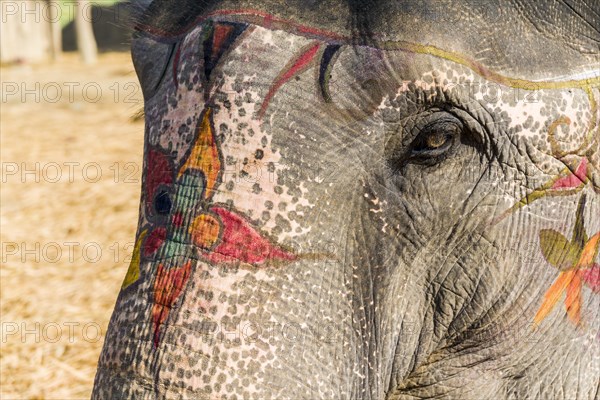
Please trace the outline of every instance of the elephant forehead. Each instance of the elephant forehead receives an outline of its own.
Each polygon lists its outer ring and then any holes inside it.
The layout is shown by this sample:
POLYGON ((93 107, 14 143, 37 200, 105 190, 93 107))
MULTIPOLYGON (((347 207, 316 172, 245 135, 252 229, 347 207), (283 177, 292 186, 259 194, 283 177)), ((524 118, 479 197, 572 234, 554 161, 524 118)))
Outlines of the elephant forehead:
MULTIPOLYGON (((207 83, 203 77, 205 68, 202 42, 206 40, 206 26, 200 23, 181 40, 178 64, 173 66, 173 84, 166 86, 161 94, 147 103, 151 144, 159 141, 162 147, 178 149, 179 157, 183 157, 195 134, 194 127, 203 109, 207 84, 215 105, 215 128, 221 140, 227 166, 237 163, 259 161, 261 165, 271 165, 264 173, 273 177, 273 164, 281 163, 281 155, 271 143, 271 136, 278 133, 301 138, 308 132, 300 132, 294 124, 302 121, 302 114, 328 116, 315 122, 319 129, 334 131, 337 125, 331 110, 343 108, 348 111, 346 124, 355 124, 359 119, 364 127, 369 127, 387 118, 376 112, 377 107, 387 109, 386 102, 398 96, 409 96, 415 92, 428 93, 419 100, 425 105, 447 101, 468 106, 470 102, 484 107, 487 113, 494 116, 494 123, 502 122, 509 133, 541 134, 539 144, 550 145, 548 134, 560 136, 558 140, 575 145, 587 134, 597 128, 599 71, 594 69, 546 80, 530 80, 498 72, 461 54, 407 42, 390 43, 389 49, 384 50, 363 46, 337 45, 284 31, 251 25, 220 62, 218 79, 207 83), (238 160, 233 154, 239 156, 243 152, 249 153, 238 160), (283 118, 287 122, 283 125, 276 120, 283 118)), ((399 115, 409 111, 397 108, 399 115)), ((256 166, 251 164, 248 168, 256 172, 256 166)), ((231 176, 236 178, 233 166, 231 176)))
POLYGON ((528 79, 546 79, 597 68, 599 57, 598 43, 600 39, 597 14, 593 12, 594 3, 583 1, 572 5, 561 2, 536 3, 519 0, 503 0, 454 2, 433 0, 364 2, 349 0, 306 1, 300 0, 282 2, 277 0, 224 0, 207 2, 195 0, 185 0, 171 6, 168 1, 155 1, 141 20, 138 28, 168 36, 181 35, 198 21, 208 18, 223 18, 241 20, 266 27, 296 32, 307 36, 327 38, 333 40, 357 43, 368 34, 371 44, 384 47, 386 42, 407 42, 425 44, 463 54, 496 70, 521 76, 528 79))
MULTIPOLYGON (((251 25, 219 61, 218 74, 208 83, 204 77, 206 24, 199 24, 181 40, 179 61, 169 72, 162 91, 146 104, 150 144, 175 150, 181 163, 195 139, 203 110, 209 105, 213 110, 213 125, 223 159, 220 185, 213 200, 219 203, 233 203, 259 226, 275 234, 278 240, 292 240, 310 229, 305 217, 323 193, 325 175, 335 176, 338 182, 353 174, 357 159, 371 155, 378 159, 382 157, 379 147, 386 134, 385 124, 406 117, 421 109, 444 102, 466 109, 492 134, 512 137, 516 135, 527 137, 532 145, 556 158, 566 152, 585 153, 590 135, 597 131, 599 94, 592 78, 531 81, 502 74, 461 57, 458 53, 427 53, 425 47, 417 45, 385 50, 364 46, 337 45, 284 31, 251 25), (349 157, 336 157, 340 165, 332 165, 327 154, 347 153, 349 157), (344 147, 335 146, 343 136, 344 147), (209 103, 204 102, 207 91, 210 95, 209 103), (311 194, 311 188, 318 188, 317 193, 311 194), (322 79, 324 70, 328 80, 322 79)), ((595 164, 595 155, 589 160, 595 164)))
MULTIPOLYGON (((242 87, 245 92, 237 124, 250 133, 265 131, 262 113, 272 119, 276 108, 289 111, 285 104, 290 102, 310 113, 325 115, 329 112, 317 98, 312 98, 306 92, 326 89, 326 97, 355 115, 372 115, 377 105, 383 104, 383 94, 372 90, 374 81, 385 81, 378 86, 387 88, 404 87, 407 81, 414 83, 405 93, 415 88, 429 90, 433 86, 443 91, 453 89, 461 103, 473 101, 483 105, 496 122, 501 120, 508 133, 523 133, 535 137, 539 145, 550 146, 551 136, 561 136, 558 140, 578 148, 579 137, 597 130, 600 75, 595 56, 571 66, 573 47, 557 41, 527 48, 505 42, 506 52, 495 50, 492 54, 507 58, 516 47, 521 58, 543 54, 546 60, 553 59, 552 68, 545 68, 543 62, 525 59, 498 62, 476 47, 487 38, 484 33, 471 47, 468 30, 453 33, 438 29, 427 29, 424 37, 411 37, 416 30, 407 28, 400 37, 393 34, 400 28, 381 29, 379 48, 349 45, 343 29, 329 31, 306 16, 293 15, 292 9, 285 9, 289 19, 265 11, 226 7, 206 11, 213 21, 235 22, 250 26, 236 45, 220 62, 220 80, 210 83, 222 91, 214 100, 228 99, 224 104, 233 105, 242 87), (292 74, 296 78, 307 77, 300 83, 291 81, 292 74), (306 105, 314 106, 312 111, 306 110, 306 105)), ((187 28, 180 48, 178 74, 181 80, 179 86, 167 88, 169 92, 168 110, 161 104, 150 110, 161 117, 163 122, 149 124, 149 130, 161 129, 160 135, 150 132, 151 142, 160 136, 163 147, 168 147, 185 137, 190 144, 193 133, 190 129, 190 122, 196 121, 203 108, 203 103, 199 99, 204 88, 202 79, 203 47, 200 43, 206 39, 205 24, 196 22, 193 28, 187 28)), ((226 131, 232 127, 231 113, 220 113, 218 128, 224 127, 223 138, 228 139, 226 131)), ((411 7, 405 12, 383 13, 399 16, 426 11, 411 7)), ((279 156, 265 157, 265 162, 279 163, 279 156)), ((332 119, 319 121, 333 129, 332 119)), ((548 41, 548 37, 539 34, 535 40, 548 41)), ((261 141, 270 140, 265 135, 257 134, 261 141)), ((506 35, 492 35, 497 42, 506 35)), ((186 146, 179 146, 181 157, 186 146)), ((523 23, 522 18, 515 21, 516 26, 523 23)), ((490 30, 500 29, 493 25, 490 30)))

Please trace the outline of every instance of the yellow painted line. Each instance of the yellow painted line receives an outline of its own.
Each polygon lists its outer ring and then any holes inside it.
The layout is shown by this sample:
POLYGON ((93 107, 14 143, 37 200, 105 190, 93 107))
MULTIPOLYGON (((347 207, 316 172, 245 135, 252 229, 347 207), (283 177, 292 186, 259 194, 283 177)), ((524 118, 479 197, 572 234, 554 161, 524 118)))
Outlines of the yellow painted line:
POLYGON ((600 86, 600 76, 593 77, 576 80, 556 81, 535 81, 504 76, 461 54, 444 50, 432 45, 424 45, 403 41, 387 41, 382 43, 382 48, 388 50, 399 50, 422 54, 431 55, 446 60, 454 62, 467 67, 482 77, 488 80, 513 88, 518 88, 528 90, 555 89, 578 88, 582 89, 600 86))

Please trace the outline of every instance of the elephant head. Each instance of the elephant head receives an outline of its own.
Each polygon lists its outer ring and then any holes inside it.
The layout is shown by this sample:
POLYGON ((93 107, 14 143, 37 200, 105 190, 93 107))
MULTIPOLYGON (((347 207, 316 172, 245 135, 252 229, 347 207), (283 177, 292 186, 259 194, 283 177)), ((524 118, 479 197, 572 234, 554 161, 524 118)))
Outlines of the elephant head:
POLYGON ((117 301, 98 366, 93 398, 478 398, 592 398, 598 395, 600 340, 598 335, 600 276, 598 257, 600 226, 599 120, 600 84, 597 4, 590 2, 532 4, 520 1, 449 4, 443 2, 275 1, 156 1, 140 19, 132 45, 133 60, 145 97, 145 155, 139 227, 133 257, 117 301))

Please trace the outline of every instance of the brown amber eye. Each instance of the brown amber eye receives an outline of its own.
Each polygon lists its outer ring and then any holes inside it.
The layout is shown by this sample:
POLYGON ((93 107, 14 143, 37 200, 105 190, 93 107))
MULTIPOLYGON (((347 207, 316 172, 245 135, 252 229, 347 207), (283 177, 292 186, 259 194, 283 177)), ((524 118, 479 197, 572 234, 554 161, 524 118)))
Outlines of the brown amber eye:
POLYGON ((444 133, 440 133, 436 132, 436 133, 429 134, 425 140, 426 147, 430 149, 436 149, 441 147, 448 141, 452 139, 453 138, 449 135, 444 133))
POLYGON ((411 145, 410 152, 410 159, 416 162, 422 161, 425 162, 435 161, 450 151, 454 146, 461 134, 463 128, 461 121, 447 113, 440 113, 431 116, 431 121, 421 128, 418 135, 411 145))

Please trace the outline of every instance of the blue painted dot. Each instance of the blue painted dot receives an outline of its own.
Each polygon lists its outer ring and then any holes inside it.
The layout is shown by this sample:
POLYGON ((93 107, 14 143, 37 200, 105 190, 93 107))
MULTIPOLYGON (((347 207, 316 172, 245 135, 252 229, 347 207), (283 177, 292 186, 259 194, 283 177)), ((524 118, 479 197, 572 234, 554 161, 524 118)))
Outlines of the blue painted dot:
POLYGON ((154 203, 154 207, 157 213, 163 215, 167 214, 171 211, 172 203, 169 194, 166 190, 162 190, 155 196, 154 203))

